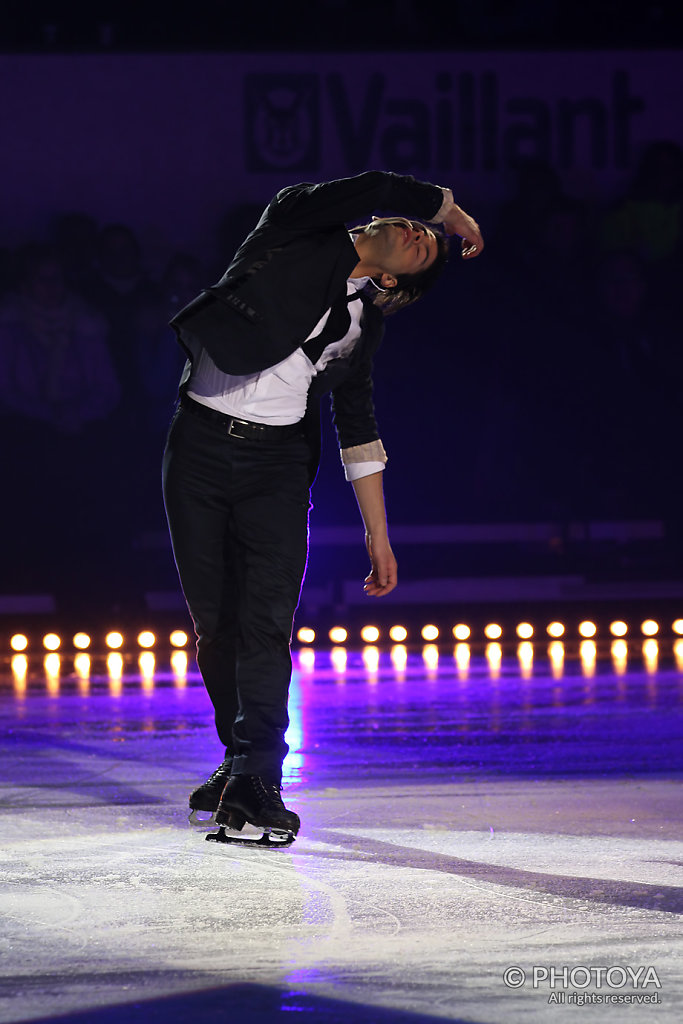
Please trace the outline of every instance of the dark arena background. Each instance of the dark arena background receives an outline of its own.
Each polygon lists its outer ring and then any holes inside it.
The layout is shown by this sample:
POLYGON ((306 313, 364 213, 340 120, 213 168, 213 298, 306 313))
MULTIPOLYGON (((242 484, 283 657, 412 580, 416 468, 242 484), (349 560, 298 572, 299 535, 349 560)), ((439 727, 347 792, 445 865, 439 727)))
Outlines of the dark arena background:
POLYGON ((471 0, 230 4, 213 0, 195 5, 7 3, 1 20, 0 392, 3 542, 0 598, 1 821, 0 1022, 149 1022, 306 1020, 384 1024, 556 1022, 578 1013, 585 1022, 681 1020, 683 597, 682 375, 683 217, 683 53, 678 4, 471 0), (376 409, 388 456, 384 487, 400 586, 383 600, 366 598, 364 531, 323 403, 323 460, 312 495, 308 570, 295 625, 285 797, 303 821, 295 844, 279 850, 209 844, 187 824, 187 797, 223 756, 195 661, 192 630, 173 564, 161 498, 160 460, 184 358, 167 323, 173 313, 218 277, 272 195, 287 184, 349 176, 374 167, 445 185, 481 225, 487 250, 473 262, 456 256, 431 296, 391 321, 375 363, 376 409))

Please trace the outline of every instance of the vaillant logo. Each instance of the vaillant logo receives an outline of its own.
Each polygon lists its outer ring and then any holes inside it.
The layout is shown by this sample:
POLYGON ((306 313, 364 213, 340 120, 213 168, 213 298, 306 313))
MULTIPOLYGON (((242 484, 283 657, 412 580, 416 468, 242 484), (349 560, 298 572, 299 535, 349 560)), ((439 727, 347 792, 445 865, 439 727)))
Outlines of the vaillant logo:
POLYGON ((320 156, 319 76, 312 74, 247 74, 245 81, 246 151, 248 171, 258 171, 315 169, 319 165, 320 156))
POLYGON ((632 163, 633 121, 646 112, 645 98, 632 91, 629 72, 616 68, 601 77, 599 88, 571 88, 551 74, 542 83, 519 75, 514 81, 482 66, 481 71, 435 72, 420 77, 419 90, 413 81, 409 95, 380 71, 359 75, 299 73, 247 74, 245 78, 245 125, 247 170, 252 171, 318 171, 324 155, 333 152, 339 168, 354 174, 379 162, 396 171, 421 172, 440 171, 495 172, 530 157, 546 161, 561 169, 627 169, 632 163))

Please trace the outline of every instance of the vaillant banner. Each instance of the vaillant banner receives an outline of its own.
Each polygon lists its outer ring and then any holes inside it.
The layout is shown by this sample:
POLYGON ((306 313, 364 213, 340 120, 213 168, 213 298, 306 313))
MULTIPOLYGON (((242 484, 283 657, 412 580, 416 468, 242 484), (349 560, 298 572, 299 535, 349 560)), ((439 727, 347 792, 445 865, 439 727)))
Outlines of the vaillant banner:
POLYGON ((122 220, 138 228, 156 228, 174 244, 192 245, 215 230, 216 221, 238 203, 263 204, 275 190, 296 180, 325 180, 377 167, 408 173, 452 187, 468 209, 496 202, 510 193, 512 169, 524 158, 539 158, 556 167, 568 192, 599 200, 618 195, 628 182, 646 143, 663 137, 683 143, 683 61, 677 52, 443 53, 384 54, 239 54, 6 56, 0 58, 2 168, 5 244, 41 227, 57 211, 82 209, 103 221, 122 220))
POLYGON ((589 88, 546 88, 547 77, 512 79, 490 66, 478 70, 458 70, 457 58, 441 58, 434 68, 414 79, 370 69, 363 75, 299 73, 247 73, 243 79, 245 163, 251 172, 274 172, 282 169, 308 171, 324 169, 331 153, 344 169, 355 173, 376 163, 396 170, 466 174, 499 171, 528 156, 554 163, 559 169, 624 170, 630 166, 637 119, 643 115, 646 105, 642 94, 635 92, 630 71, 618 66, 589 88))

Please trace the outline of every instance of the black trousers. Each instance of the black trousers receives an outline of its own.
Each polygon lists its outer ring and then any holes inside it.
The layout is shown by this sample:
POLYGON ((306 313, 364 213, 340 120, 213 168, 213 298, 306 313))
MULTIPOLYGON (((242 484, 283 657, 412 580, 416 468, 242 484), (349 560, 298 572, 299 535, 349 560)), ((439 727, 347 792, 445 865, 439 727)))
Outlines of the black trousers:
POLYGON ((284 738, 288 723, 287 705, 291 672, 290 636, 307 560, 309 495, 308 446, 303 436, 297 434, 273 441, 248 440, 229 436, 223 423, 209 422, 180 407, 171 425, 163 460, 164 497, 175 561, 197 636, 197 662, 215 711, 216 726, 220 740, 234 757, 233 774, 256 774, 279 784, 283 760, 289 750, 284 738))

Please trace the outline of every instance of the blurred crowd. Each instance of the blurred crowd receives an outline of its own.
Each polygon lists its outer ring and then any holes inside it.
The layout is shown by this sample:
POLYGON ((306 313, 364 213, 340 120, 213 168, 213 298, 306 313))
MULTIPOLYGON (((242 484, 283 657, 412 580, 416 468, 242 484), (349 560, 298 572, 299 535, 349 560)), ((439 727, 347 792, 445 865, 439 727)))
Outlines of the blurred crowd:
POLYGON ((489 236, 486 269, 479 267, 475 305, 481 317, 486 355, 480 350, 475 377, 490 380, 489 457, 479 457, 479 467, 497 465, 519 514, 571 518, 618 518, 677 515, 678 487, 676 465, 683 421, 680 395, 683 354, 681 322, 683 287, 683 151, 675 142, 660 141, 646 149, 626 194, 601 207, 564 191, 559 176, 548 166, 532 162, 519 169, 516 194, 503 206, 489 236), (500 434, 502 419, 509 423, 509 433, 500 434), (508 450, 504 461, 501 440, 508 450))
MULTIPOLYGON (((677 457, 681 424, 680 393, 681 357, 680 303, 683 292, 683 152, 677 144, 663 140, 647 148, 625 194, 598 208, 584 197, 567 194, 554 168, 531 160, 516 169, 516 189, 485 228, 488 249, 482 258, 452 272, 429 299, 391 324, 391 342, 399 362, 409 357, 416 328, 437 338, 440 370, 419 401, 434 408, 441 445, 435 446, 434 474, 443 474, 445 450, 457 468, 457 494, 448 482, 434 488, 438 506, 394 509, 397 521, 423 520, 621 518, 649 515, 678 519, 677 457)), ((184 357, 167 324, 173 313, 218 277, 259 211, 241 206, 226 215, 220 251, 172 254, 161 274, 152 275, 134 228, 121 224, 102 225, 83 211, 56 216, 45 238, 10 251, 0 248, 0 410, 6 439, 6 510, 18 590, 43 574, 46 564, 55 575, 70 573, 76 551, 84 586, 96 587, 103 572, 128 576, 146 534, 163 529, 158 466, 184 357)), ((410 408, 409 384, 388 367, 397 409, 410 408)), ((415 438, 415 455, 424 463, 424 438, 415 438)), ((408 442, 397 462, 414 458, 408 442)), ((391 360, 383 351, 382 374, 391 360)))
POLYGON ((159 278, 150 276, 135 230, 122 224, 100 226, 84 212, 57 217, 47 238, 2 254, 0 285, 0 413, 9 443, 4 457, 11 498, 5 505, 14 542, 9 553, 17 558, 19 585, 29 573, 43 580, 47 564, 55 577, 68 576, 78 550, 84 585, 96 587, 103 572, 116 587, 115 575, 130 572, 130 559, 141 536, 163 524, 159 479, 160 455, 184 358, 167 322, 172 314, 196 294, 205 283, 200 262, 188 253, 173 254, 159 278))

